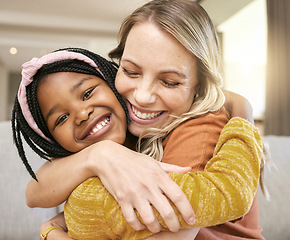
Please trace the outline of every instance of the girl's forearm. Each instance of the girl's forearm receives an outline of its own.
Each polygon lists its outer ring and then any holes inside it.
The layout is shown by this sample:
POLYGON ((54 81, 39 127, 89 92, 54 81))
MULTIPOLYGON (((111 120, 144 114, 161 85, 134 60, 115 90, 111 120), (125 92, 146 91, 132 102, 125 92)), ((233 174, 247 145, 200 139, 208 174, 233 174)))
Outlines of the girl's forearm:
MULTIPOLYGON (((91 153, 91 147, 89 147, 80 152, 64 158, 55 159, 50 162, 47 162, 41 166, 36 175, 38 180, 38 183, 33 179, 31 179, 26 188, 26 202, 29 207, 45 207, 45 208, 57 206, 65 201, 73 190, 77 186, 87 179, 97 174, 96 168, 91 166, 92 162, 89 157, 91 153)), ((97 143, 95 147, 98 148, 97 143)), ((97 163, 98 159, 94 162, 97 163)))

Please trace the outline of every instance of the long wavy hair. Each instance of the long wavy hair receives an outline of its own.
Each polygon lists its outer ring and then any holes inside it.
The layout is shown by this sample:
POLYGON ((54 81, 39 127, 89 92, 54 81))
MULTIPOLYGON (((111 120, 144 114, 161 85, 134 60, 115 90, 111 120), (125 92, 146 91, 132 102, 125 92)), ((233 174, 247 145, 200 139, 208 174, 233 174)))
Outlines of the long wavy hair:
POLYGON ((108 54, 113 59, 120 60, 123 54, 127 38, 130 31, 135 24, 149 21, 155 24, 164 31, 172 35, 177 40, 190 52, 197 58, 197 63, 199 87, 191 106, 190 110, 180 116, 176 116, 172 123, 162 129, 151 128, 142 133, 139 139, 139 149, 140 151, 149 155, 160 161, 163 155, 162 141, 169 133, 179 125, 191 118, 199 117, 209 112, 217 111, 224 105, 225 99, 222 89, 222 78, 220 72, 220 50, 218 37, 214 26, 206 11, 197 3, 191 0, 153 0, 137 9, 125 19, 120 29, 118 39, 119 45, 108 54), (147 138, 142 143, 142 149, 140 150, 140 143, 143 138, 147 138))

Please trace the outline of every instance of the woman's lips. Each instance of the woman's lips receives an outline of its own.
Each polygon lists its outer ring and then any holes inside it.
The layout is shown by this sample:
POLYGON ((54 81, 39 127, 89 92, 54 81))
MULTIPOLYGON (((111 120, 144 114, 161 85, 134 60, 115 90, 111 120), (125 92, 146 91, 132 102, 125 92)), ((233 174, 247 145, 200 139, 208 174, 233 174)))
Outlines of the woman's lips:
POLYGON ((127 104, 131 120, 139 124, 143 125, 152 124, 160 120, 167 112, 163 111, 154 111, 142 110, 131 104, 132 103, 127 102, 127 104))
POLYGON ((162 110, 161 112, 153 112, 149 113, 151 112, 148 113, 144 112, 140 112, 137 108, 132 105, 131 104, 132 110, 135 115, 136 116, 141 119, 146 120, 155 118, 161 115, 162 114, 162 110))

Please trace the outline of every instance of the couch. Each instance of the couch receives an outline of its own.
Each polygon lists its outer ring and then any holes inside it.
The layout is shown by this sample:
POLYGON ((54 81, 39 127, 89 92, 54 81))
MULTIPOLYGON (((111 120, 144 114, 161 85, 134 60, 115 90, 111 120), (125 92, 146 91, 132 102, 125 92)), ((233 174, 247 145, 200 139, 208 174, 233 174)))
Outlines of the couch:
MULTIPOLYGON (((26 206, 25 199, 25 186, 30 179, 29 175, 17 154, 16 148, 13 143, 10 123, 9 121, 0 122, 0 130, 1 134, 0 141, 0 190, 1 194, 0 201, 0 240, 38 240, 38 230, 42 222, 57 214, 61 208, 42 209, 38 208, 31 209, 26 206)), ((262 195, 260 190, 257 191, 260 199, 260 220, 265 238, 271 240, 290 240, 290 179, 287 175, 290 171, 290 137, 267 136, 263 139, 271 152, 272 163, 266 167, 265 175, 265 179, 270 197, 269 201, 262 195)), ((27 156, 35 172, 41 164, 45 161, 41 159, 27 147, 27 156)))

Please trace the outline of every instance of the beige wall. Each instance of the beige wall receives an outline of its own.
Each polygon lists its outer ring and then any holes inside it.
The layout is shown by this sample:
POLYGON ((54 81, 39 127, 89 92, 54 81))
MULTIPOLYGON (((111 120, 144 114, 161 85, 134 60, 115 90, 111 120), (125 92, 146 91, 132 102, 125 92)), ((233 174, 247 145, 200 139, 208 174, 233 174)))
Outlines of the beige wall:
POLYGON ((7 120, 9 119, 8 114, 8 76, 8 72, 4 67, 0 65, 0 121, 7 120))

